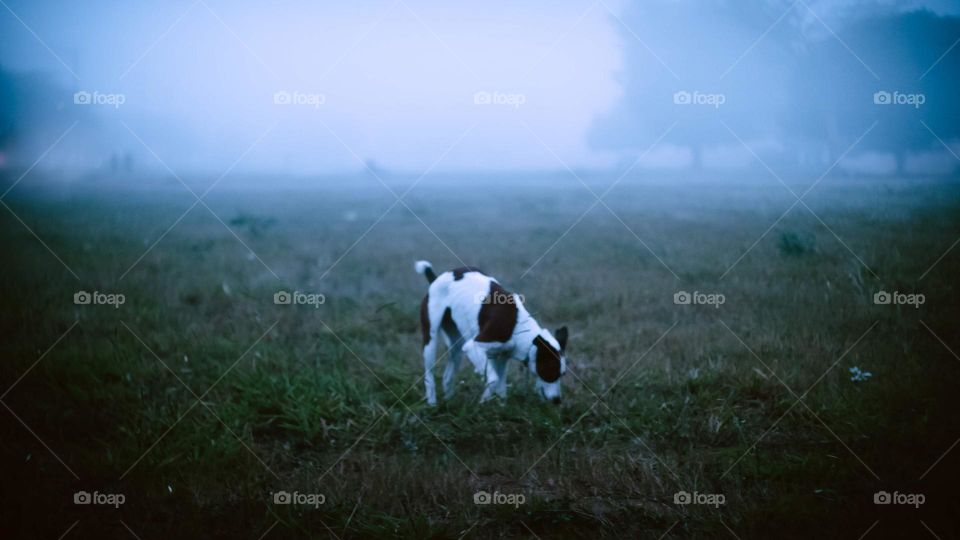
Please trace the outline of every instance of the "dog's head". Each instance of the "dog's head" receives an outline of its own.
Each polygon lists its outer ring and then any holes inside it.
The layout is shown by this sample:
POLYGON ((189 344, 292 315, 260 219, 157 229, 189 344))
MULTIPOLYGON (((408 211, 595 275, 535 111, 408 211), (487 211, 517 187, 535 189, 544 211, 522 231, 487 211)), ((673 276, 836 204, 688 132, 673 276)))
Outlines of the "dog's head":
POLYGON ((568 336, 567 327, 560 327, 556 332, 556 338, 543 328, 534 339, 528 355, 528 367, 536 376, 536 388, 543 399, 559 405, 561 398, 561 389, 560 378, 566 371, 566 363, 565 352, 568 336))

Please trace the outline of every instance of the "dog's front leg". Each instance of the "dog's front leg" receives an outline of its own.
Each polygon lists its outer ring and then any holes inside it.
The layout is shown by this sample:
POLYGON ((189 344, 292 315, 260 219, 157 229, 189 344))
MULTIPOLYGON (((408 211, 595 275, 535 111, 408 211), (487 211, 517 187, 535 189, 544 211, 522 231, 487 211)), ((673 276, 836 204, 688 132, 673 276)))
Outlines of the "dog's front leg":
POLYGON ((508 359, 498 359, 496 366, 497 372, 499 377, 499 381, 495 390, 497 394, 501 399, 505 400, 507 393, 507 367, 508 359))
POLYGON ((473 365, 476 372, 485 376, 485 388, 480 400, 481 404, 491 398, 499 383, 499 375, 488 353, 486 345, 470 340, 464 345, 463 350, 467 355, 473 365))
POLYGON ((473 366, 475 372, 479 375, 484 375, 486 369, 487 359, 485 351, 480 349, 480 345, 472 339, 463 344, 462 352, 465 353, 473 366))
POLYGON ((486 382, 484 391, 479 402, 483 403, 491 399, 498 390, 500 386, 500 377, 495 365, 495 360, 488 360, 486 369, 485 380, 486 382))

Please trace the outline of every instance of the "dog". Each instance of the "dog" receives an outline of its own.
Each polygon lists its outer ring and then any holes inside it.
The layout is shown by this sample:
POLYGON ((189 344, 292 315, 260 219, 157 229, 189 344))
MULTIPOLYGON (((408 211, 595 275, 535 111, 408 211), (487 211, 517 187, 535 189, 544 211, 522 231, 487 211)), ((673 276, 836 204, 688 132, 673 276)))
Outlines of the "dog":
POLYGON ((524 307, 521 296, 505 290, 497 280, 474 267, 459 268, 436 275, 430 262, 421 260, 415 263, 416 272, 425 276, 429 284, 428 292, 422 301, 420 315, 422 330, 426 401, 435 406, 437 401, 433 368, 436 363, 438 334, 442 334, 449 350, 449 356, 442 379, 444 396, 448 398, 455 393, 454 377, 465 353, 477 373, 485 377, 485 388, 480 400, 485 403, 495 395, 505 399, 507 386, 506 367, 510 359, 522 360, 536 377, 536 388, 542 399, 558 404, 562 401, 560 379, 566 371, 566 350, 568 331, 565 326, 556 330, 556 337, 540 326, 524 307))

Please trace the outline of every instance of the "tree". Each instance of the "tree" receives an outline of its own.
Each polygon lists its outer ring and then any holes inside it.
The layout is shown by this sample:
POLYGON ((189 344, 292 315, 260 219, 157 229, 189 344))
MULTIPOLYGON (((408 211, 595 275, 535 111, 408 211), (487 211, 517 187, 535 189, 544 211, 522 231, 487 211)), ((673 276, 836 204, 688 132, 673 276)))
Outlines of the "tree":
POLYGON ((710 145, 725 144, 738 145, 740 141, 776 138, 780 133, 777 121, 790 104, 786 100, 792 51, 789 46, 788 29, 779 24, 771 25, 783 11, 783 6, 766 4, 761 8, 717 2, 687 1, 637 3, 629 6, 621 16, 624 47, 624 67, 618 77, 624 88, 624 96, 608 115, 599 119, 591 129, 590 140, 595 147, 626 152, 641 152, 674 125, 663 141, 691 148, 694 166, 702 164, 703 150, 710 145))
POLYGON ((799 57, 791 86, 793 101, 804 104, 789 111, 782 120, 786 129, 796 137, 824 141, 830 149, 831 161, 847 150, 872 124, 877 123, 860 145, 865 148, 895 154, 898 173, 903 173, 905 158, 911 152, 933 149, 938 143, 931 130, 944 140, 957 137, 960 129, 960 106, 954 93, 960 71, 960 63, 946 56, 936 63, 960 35, 960 19, 937 16, 924 10, 907 13, 883 15, 860 20, 837 30, 837 37, 829 33, 807 43, 799 57))

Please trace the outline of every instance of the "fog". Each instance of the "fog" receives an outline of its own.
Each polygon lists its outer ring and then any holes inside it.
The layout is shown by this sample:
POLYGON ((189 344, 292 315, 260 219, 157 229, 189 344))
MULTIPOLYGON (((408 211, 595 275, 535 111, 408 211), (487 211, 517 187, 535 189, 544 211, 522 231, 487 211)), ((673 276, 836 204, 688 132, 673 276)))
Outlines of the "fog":
POLYGON ((69 175, 128 172, 322 174, 508 171, 739 171, 775 169, 784 174, 816 174, 828 170, 858 174, 953 174, 958 165, 960 114, 956 93, 960 62, 960 4, 955 2, 773 1, 753 3, 681 0, 456 4, 399 0, 348 5, 289 0, 270 4, 205 0, 177 2, 40 2, 5 0, 0 11, 0 167, 13 171, 48 170, 69 175))

